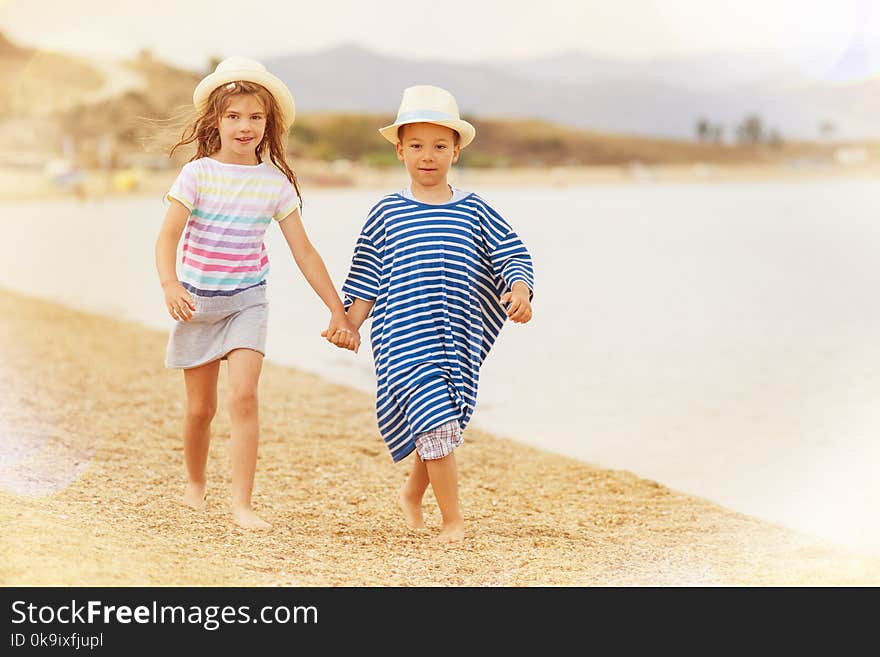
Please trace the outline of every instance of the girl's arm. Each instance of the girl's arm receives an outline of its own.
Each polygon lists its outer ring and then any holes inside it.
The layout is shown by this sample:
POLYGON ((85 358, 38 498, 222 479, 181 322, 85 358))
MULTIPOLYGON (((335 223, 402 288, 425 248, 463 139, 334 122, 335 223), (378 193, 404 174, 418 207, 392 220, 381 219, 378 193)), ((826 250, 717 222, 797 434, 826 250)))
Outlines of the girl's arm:
POLYGON ((300 217, 299 210, 296 209, 279 222, 283 234, 298 267, 310 285, 331 312, 331 320, 326 332, 331 337, 338 331, 343 332, 348 331, 349 335, 342 346, 356 351, 360 341, 356 329, 347 318, 343 304, 328 273, 321 257, 308 238, 300 217))
MULTIPOLYGON (((369 316, 375 301, 367 301, 356 297, 347 312, 348 319, 358 332, 366 318, 369 316)), ((322 337, 326 338, 332 343, 339 347, 344 347, 345 335, 338 333, 334 336, 326 330, 321 333, 322 337)), ((358 343, 360 338, 358 333, 358 343)), ((356 347, 355 352, 358 352, 356 347)))
POLYGON ((160 283, 165 297, 166 307, 174 320, 188 321, 192 316, 192 312, 195 308, 192 297, 180 282, 177 276, 176 265, 177 246, 190 213, 189 209, 176 199, 172 198, 158 236, 155 248, 156 265, 160 283))

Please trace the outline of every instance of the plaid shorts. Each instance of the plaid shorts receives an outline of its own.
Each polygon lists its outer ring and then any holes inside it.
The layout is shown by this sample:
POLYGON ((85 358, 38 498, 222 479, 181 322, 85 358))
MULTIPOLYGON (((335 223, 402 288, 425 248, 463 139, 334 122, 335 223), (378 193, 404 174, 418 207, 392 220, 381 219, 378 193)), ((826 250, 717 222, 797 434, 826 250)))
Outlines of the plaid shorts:
POLYGON ((463 437, 458 421, 453 420, 431 430, 417 435, 415 441, 417 453, 422 461, 440 459, 452 453, 455 449, 463 444, 463 437))

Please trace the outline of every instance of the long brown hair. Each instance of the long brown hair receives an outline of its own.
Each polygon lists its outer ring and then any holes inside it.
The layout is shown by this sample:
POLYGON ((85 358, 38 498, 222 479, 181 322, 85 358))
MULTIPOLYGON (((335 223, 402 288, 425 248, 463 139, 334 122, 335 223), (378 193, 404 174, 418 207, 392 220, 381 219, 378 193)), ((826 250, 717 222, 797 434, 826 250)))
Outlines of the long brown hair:
POLYGON ((271 161, 287 178, 294 186, 302 207, 302 198, 296 175, 286 160, 284 143, 286 135, 279 120, 280 111, 273 95, 264 86, 248 81, 237 81, 219 87, 212 92, 207 101, 203 112, 185 127, 180 139, 170 150, 169 158, 178 147, 196 142, 197 151, 190 161, 209 156, 217 152, 221 146, 218 125, 220 118, 234 96, 247 94, 256 96, 261 102, 266 112, 266 126, 263 138, 256 148, 256 155, 259 162, 263 162, 267 151, 271 161))

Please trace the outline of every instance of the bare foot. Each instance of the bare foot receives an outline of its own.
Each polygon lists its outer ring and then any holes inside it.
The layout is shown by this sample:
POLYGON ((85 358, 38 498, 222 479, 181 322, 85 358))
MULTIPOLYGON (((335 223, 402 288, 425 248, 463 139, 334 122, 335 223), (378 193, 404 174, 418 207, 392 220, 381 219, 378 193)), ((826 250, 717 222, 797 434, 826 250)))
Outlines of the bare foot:
POLYGON ((265 530, 271 529, 272 525, 261 518, 250 508, 243 508, 239 509, 233 509, 232 516, 234 522, 241 527, 246 529, 265 530))
POLYGON ((455 522, 443 523, 440 533, 436 538, 436 541, 442 543, 450 543, 463 541, 465 536, 464 529, 464 524, 463 519, 455 522))
POLYGON ((181 500, 184 505, 198 511, 204 511, 206 508, 206 487, 205 483, 197 484, 189 481, 181 500))
POLYGON ((404 516, 405 522, 408 528, 414 530, 425 529, 425 526, 422 512, 421 499, 413 500, 405 494, 405 486, 400 489, 398 497, 398 504, 404 516))

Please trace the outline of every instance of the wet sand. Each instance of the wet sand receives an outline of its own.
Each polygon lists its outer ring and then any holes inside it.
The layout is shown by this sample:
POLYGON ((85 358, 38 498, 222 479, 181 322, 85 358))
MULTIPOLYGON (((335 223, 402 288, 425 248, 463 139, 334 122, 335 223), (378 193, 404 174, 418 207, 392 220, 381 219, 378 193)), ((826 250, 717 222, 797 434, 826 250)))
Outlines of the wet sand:
MULTIPOLYGON (((225 409, 226 371, 221 368, 220 403, 209 460, 208 512, 199 514, 178 504, 184 481, 180 430, 183 401, 182 375, 163 367, 166 334, 0 290, 0 567, 1 585, 157 586, 586 585, 880 585, 880 561, 728 510, 625 471, 603 469, 469 429, 458 455, 461 495, 469 534, 464 544, 445 546, 434 543, 440 519, 429 491, 426 503, 427 532, 408 532, 395 505, 395 492, 406 476, 409 461, 393 465, 376 431, 372 396, 269 362, 265 365, 260 387, 261 442, 254 500, 256 510, 276 526, 271 532, 247 532, 232 525, 229 515, 228 414, 225 409)), ((316 339, 313 349, 334 348, 316 339)))

